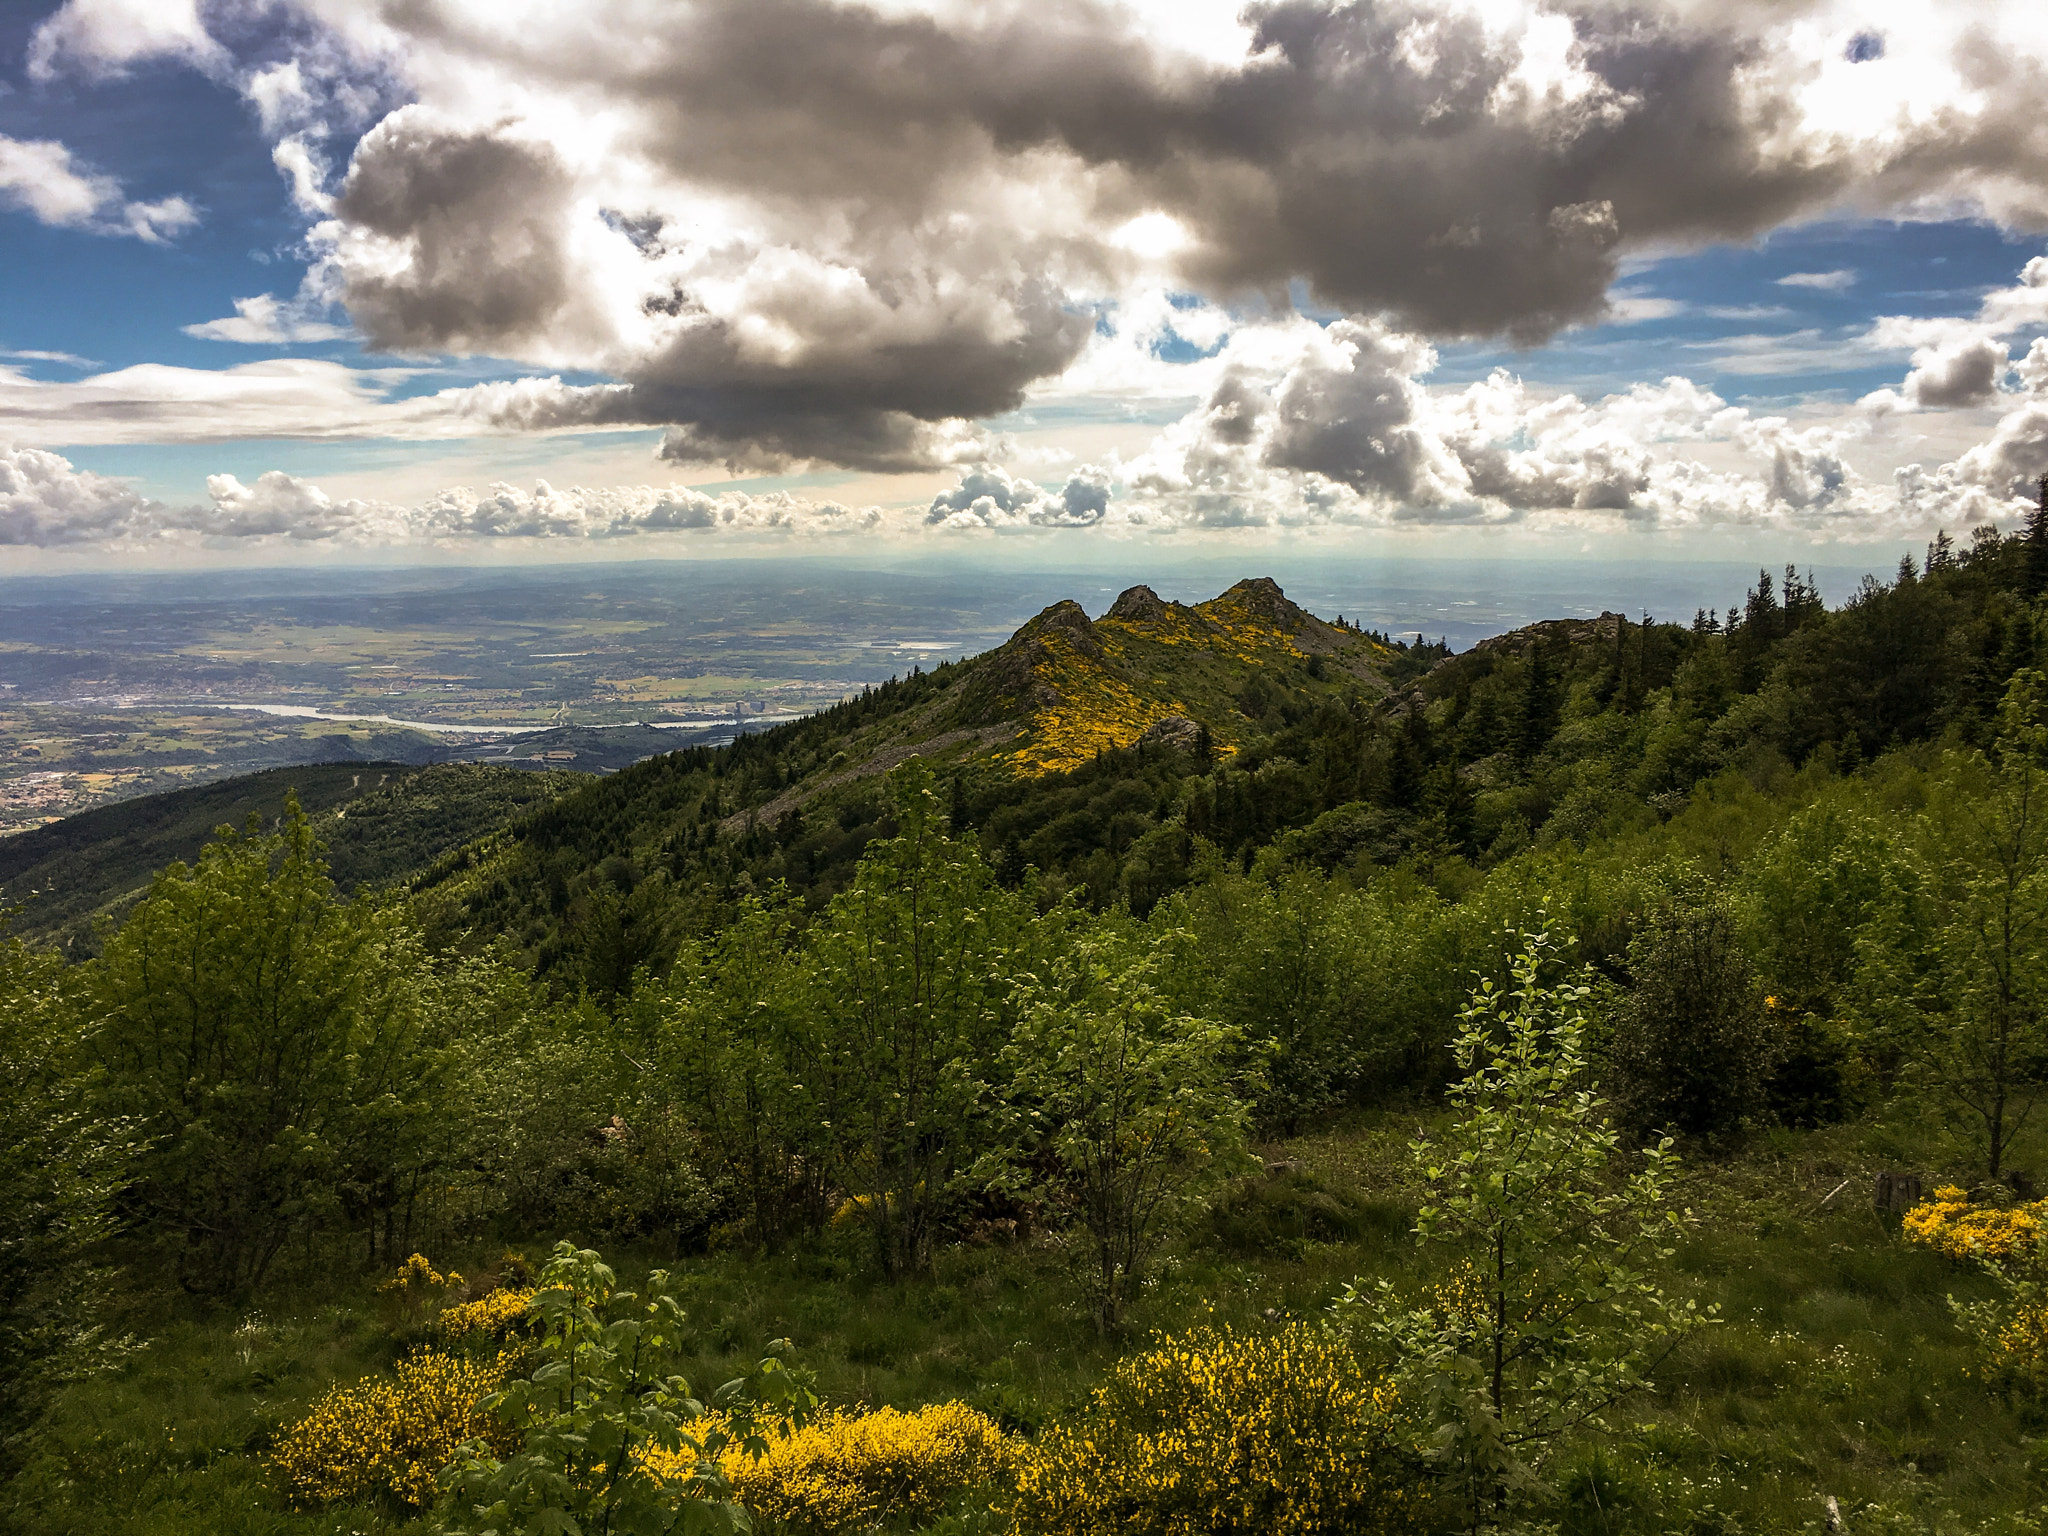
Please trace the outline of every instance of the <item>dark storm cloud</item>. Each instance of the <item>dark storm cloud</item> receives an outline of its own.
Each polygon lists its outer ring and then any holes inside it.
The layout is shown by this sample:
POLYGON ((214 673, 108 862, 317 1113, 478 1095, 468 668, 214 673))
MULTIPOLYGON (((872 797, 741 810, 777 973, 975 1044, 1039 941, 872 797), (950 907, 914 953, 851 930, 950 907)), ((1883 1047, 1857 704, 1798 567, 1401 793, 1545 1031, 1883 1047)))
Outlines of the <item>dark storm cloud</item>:
POLYGON ((573 276, 567 247, 572 182, 547 148, 504 138, 490 129, 464 130, 439 125, 410 107, 391 114, 360 141, 336 210, 357 231, 410 245, 410 260, 401 272, 384 272, 367 262, 349 276, 347 300, 351 316, 374 347, 394 351, 509 351, 547 335, 573 301, 573 276))

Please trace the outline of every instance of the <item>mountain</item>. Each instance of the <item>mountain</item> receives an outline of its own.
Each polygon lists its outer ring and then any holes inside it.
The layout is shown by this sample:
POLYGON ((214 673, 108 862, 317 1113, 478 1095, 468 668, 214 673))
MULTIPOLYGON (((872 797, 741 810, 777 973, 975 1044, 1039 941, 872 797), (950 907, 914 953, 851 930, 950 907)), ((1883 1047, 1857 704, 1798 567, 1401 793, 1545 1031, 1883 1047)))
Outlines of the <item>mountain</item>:
MULTIPOLYGON (((1870 580, 1842 609, 1827 611, 1809 580, 1760 574, 1743 607, 1678 625, 1603 616, 1543 621, 1451 655, 1443 645, 1403 644, 1308 615, 1268 580, 1243 581, 1209 602, 1182 606, 1135 586, 1095 619, 1072 601, 1053 604, 983 656, 900 677, 816 714, 718 745, 673 750, 518 804, 463 799, 464 814, 429 826, 418 809, 394 808, 393 854, 363 877, 403 882, 431 935, 452 947, 510 943, 553 985, 611 995, 628 987, 636 966, 665 967, 682 942, 723 922, 737 896, 779 885, 813 913, 846 885, 868 843, 895 830, 888 771, 915 755, 928 765, 957 835, 973 835, 1000 879, 1048 904, 1066 899, 1143 914, 1223 861, 1276 874, 1300 865, 1366 884, 1394 871, 1455 899, 1494 867, 1530 849, 1617 835, 1671 818, 1711 781, 1782 787, 1795 772, 1845 772, 1877 752, 1935 739, 1982 745, 2010 677, 2039 663, 2041 626, 2032 542, 1981 536, 1966 554, 1938 542, 1924 573, 1906 561, 1893 583, 1870 580)), ((371 868, 354 808, 335 825, 337 871, 371 868)), ((159 848, 103 851, 132 892, 159 848)), ((111 885, 87 883, 69 902, 105 907, 111 885)), ((36 836, 95 840, 69 821, 36 836)), ((179 848, 196 847, 195 815, 179 848)))
POLYGON ((175 861, 191 863, 220 826, 243 827, 251 817, 271 826, 283 812, 288 793, 294 793, 328 844, 332 875, 344 889, 402 881, 441 854, 570 789, 587 776, 573 772, 459 765, 420 768, 400 763, 349 762, 273 769, 97 808, 0 840, 0 904, 20 907, 13 929, 26 938, 89 948, 94 917, 118 914, 144 891, 157 871, 175 861))
MULTIPOLYGON (((444 934, 516 934, 545 970, 595 946, 610 956, 606 986, 633 963, 660 961, 692 902, 714 901, 740 883, 782 882, 815 905, 843 886, 868 841, 893 827, 882 775, 915 754, 947 785, 961 829, 972 826, 1012 879, 1028 868, 1075 875, 1096 901, 1118 894, 1129 848, 1171 818, 1182 779, 1253 758, 1277 736, 1320 714, 1350 719, 1371 711, 1410 656, 1405 647, 1307 614, 1271 581, 1257 578, 1193 607, 1164 601, 1146 586, 1129 589, 1097 620, 1071 601, 1052 604, 991 653, 889 682, 833 708, 712 750, 678 751, 625 769, 450 855, 413 885, 444 934)), ((1149 848, 1164 883, 1183 878, 1187 840, 1176 833, 1177 849, 1149 848)), ((1149 905, 1153 882, 1141 881, 1136 900, 1149 905)))

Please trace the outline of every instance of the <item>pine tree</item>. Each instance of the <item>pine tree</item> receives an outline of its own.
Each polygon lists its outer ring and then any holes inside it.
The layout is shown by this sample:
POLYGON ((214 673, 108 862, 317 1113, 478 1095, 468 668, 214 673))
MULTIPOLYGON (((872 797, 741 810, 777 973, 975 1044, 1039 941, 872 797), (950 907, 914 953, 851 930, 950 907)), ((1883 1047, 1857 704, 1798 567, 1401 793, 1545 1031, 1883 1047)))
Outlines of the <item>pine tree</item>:
POLYGON ((2048 586, 2048 474, 2043 474, 2038 484, 2038 504, 2028 517, 2026 536, 2027 543, 2023 575, 2023 593, 2030 599, 2039 597, 2048 586))

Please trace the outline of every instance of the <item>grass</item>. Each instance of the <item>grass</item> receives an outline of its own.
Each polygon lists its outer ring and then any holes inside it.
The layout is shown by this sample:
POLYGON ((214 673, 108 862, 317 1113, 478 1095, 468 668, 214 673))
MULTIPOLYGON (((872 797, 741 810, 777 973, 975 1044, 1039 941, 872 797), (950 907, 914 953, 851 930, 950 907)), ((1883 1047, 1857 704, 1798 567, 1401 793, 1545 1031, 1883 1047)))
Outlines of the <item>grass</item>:
MULTIPOLYGON (((1869 1165, 1895 1163, 1902 1144, 1894 1126, 1775 1135, 1699 1176, 1691 1194, 1706 1221, 1675 1258, 1681 1282, 1720 1306, 1723 1321, 1659 1367, 1655 1390, 1613 1414, 1611 1435, 1559 1448, 1553 1468, 1561 1536, 1742 1536, 1819 1530, 1823 1497, 1836 1497, 1851 1532, 2011 1535, 2048 1529, 2048 1445, 2043 1426, 1965 1374, 1972 1356, 1945 1299, 1984 1294, 1982 1277, 1901 1241, 1894 1220, 1867 1210, 1869 1165), (1852 1185, 1823 1207, 1820 1199, 1845 1177, 1852 1185)), ((1069 1256, 1056 1244, 945 1250, 929 1280, 896 1286, 877 1278, 852 1233, 767 1259, 720 1253, 675 1264, 696 1337, 682 1370, 703 1390, 747 1370, 770 1340, 787 1336, 828 1401, 904 1407, 959 1397, 1023 1434, 1079 1403, 1114 1356, 1153 1329, 1317 1316, 1348 1279, 1415 1275, 1400 1147, 1416 1124, 1414 1112, 1386 1114, 1268 1150, 1297 1164, 1239 1189, 1159 1270, 1125 1340, 1099 1338, 1070 1278, 1069 1256)), ((25 1527, 54 1536, 260 1536, 408 1530, 407 1523, 368 1508, 297 1513, 282 1503, 263 1459, 270 1441, 328 1385, 388 1368, 398 1349, 380 1324, 370 1275, 346 1274, 285 1284, 238 1312, 207 1313, 185 1303, 118 1375, 72 1389, 43 1451, 13 1494, 25 1527)), ((465 1272, 500 1249, 434 1252, 465 1272)), ((616 1255, 628 1278, 647 1268, 647 1255, 616 1255)))

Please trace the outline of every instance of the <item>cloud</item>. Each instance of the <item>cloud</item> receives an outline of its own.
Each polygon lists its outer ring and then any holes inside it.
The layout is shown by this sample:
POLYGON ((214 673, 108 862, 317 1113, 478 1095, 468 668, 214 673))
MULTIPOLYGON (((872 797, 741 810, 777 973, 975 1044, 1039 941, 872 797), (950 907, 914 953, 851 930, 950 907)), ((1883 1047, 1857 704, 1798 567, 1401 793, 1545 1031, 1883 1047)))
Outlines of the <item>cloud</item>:
POLYGON ((356 546, 538 539, 618 539, 644 535, 694 533, 773 537, 858 535, 911 526, 915 515, 813 501, 787 494, 706 493, 685 487, 557 488, 542 480, 529 490, 500 482, 481 492, 454 486, 415 506, 333 496, 311 481, 273 469, 247 485, 228 472, 207 477, 207 501, 183 507, 147 499, 122 482, 81 470, 55 452, 0 447, 0 545, 123 547, 162 542, 252 546, 327 543, 356 546))
POLYGON ((190 203, 178 196, 147 203, 126 199, 118 181, 81 164, 64 144, 53 140, 20 140, 0 135, 0 203, 18 208, 46 225, 112 235, 125 235, 156 244, 198 224, 199 215, 190 203))
POLYGON ((139 62, 164 58, 180 59, 203 69, 216 70, 226 66, 228 53, 209 33, 201 20, 199 0, 70 0, 38 25, 31 35, 27 62, 30 79, 44 82, 70 70, 94 79, 119 78, 139 62))
POLYGON ((121 481, 78 470, 60 455, 32 448, 13 448, 0 443, 0 545, 48 546, 113 542, 129 535, 158 507, 121 481))
MULTIPOLYGON (((1814 7, 1647 5, 1629 12, 1403 0, 1368 6, 1273 0, 1237 17, 1166 4, 847 5, 830 0, 598 0, 507 15, 487 0, 401 6, 274 0, 270 27, 204 26, 240 10, 181 3, 124 32, 140 0, 74 0, 36 33, 37 69, 124 69, 158 56, 233 76, 265 129, 305 218, 321 296, 338 298, 370 345, 407 354, 485 356, 618 382, 625 392, 563 403, 666 429, 672 458, 753 466, 826 462, 879 471, 968 463, 986 447, 966 424, 1013 410, 1071 374, 1127 388, 1147 367, 1097 340, 1097 318, 1158 291, 1198 295, 1212 307, 1280 315, 1304 291, 1325 311, 1378 315, 1402 335, 1540 340, 1571 324, 1667 316, 1672 302, 1613 289, 1624 256, 1755 235, 1819 215, 1970 210, 2011 225, 2048 221, 2048 152, 2032 116, 2042 62, 2020 14, 1928 7, 1887 18, 1884 49, 1852 46, 1856 27, 1814 7), (325 148, 367 124, 335 183, 325 148), (268 51, 222 63, 220 39, 248 34, 268 51)), ((1827 292, 1855 281, 1847 270, 1783 279, 1827 292)))
POLYGON ((232 473, 208 476, 209 507, 161 516, 160 526, 224 539, 281 538, 297 541, 389 542, 406 537, 409 531, 404 513, 394 506, 357 500, 335 501, 315 484, 274 469, 259 476, 254 486, 245 486, 232 473))
MULTIPOLYGON (((36 380, 18 369, 0 366, 0 435, 62 445, 178 442, 197 443, 262 438, 435 440, 509 433, 612 430, 621 424, 611 403, 629 392, 625 385, 568 386, 557 376, 500 380, 405 396, 393 391, 418 379, 419 369, 355 368, 328 360, 282 357, 211 370, 148 363, 65 381, 36 380)), ((236 326, 240 316, 215 325, 236 326)))
POLYGON ((349 329, 308 315, 302 307, 267 294, 234 300, 235 315, 183 327, 184 333, 198 339, 250 344, 278 345, 343 339, 350 335, 349 329))
POLYGON ((1999 384, 2010 369, 2007 345, 1990 336, 1980 334, 1961 336, 1943 346, 1916 349, 1913 366, 1904 382, 1904 395, 1915 405, 1930 410, 1984 405, 1996 398, 1999 384))
POLYGON ((1112 492, 1109 474, 1100 466, 1085 466, 1070 475, 1063 486, 1053 490, 1024 478, 1014 478, 997 465, 982 465, 962 474, 955 488, 934 497, 923 519, 928 526, 950 529, 1004 530, 1091 527, 1104 521, 1112 492))
MULTIPOLYGON (((1424 382, 1435 355, 1419 338, 1355 319, 1336 324, 1277 371, 1233 368, 1204 402, 1165 430, 1143 455, 1117 468, 1117 491, 1100 522, 1108 530, 1462 524, 1679 532, 1718 527, 1748 527, 1849 542, 1896 537, 2016 515, 2028 474, 2048 465, 2048 393, 2006 414, 1987 441, 1933 469, 1910 465, 1885 485, 1860 475, 1851 456, 1872 430, 1868 413, 1804 423, 1735 406, 1686 378, 1672 377, 1594 400, 1533 390, 1504 369, 1461 389, 1432 389, 1424 382)), ((2018 369, 2031 388, 2048 388, 2048 340, 2042 340, 2018 369)), ((1943 364, 1966 374, 1967 347, 1928 361, 1925 392, 1936 393, 1943 364)))
POLYGON ((1829 292, 1841 292, 1854 285, 1859 275, 1854 269, 1835 269, 1821 272, 1795 272, 1776 279, 1777 285, 1829 292))
POLYGON ((88 368, 98 366, 95 361, 69 352, 31 349, 0 349, 0 359, 18 361, 55 363, 73 367, 88 368))

